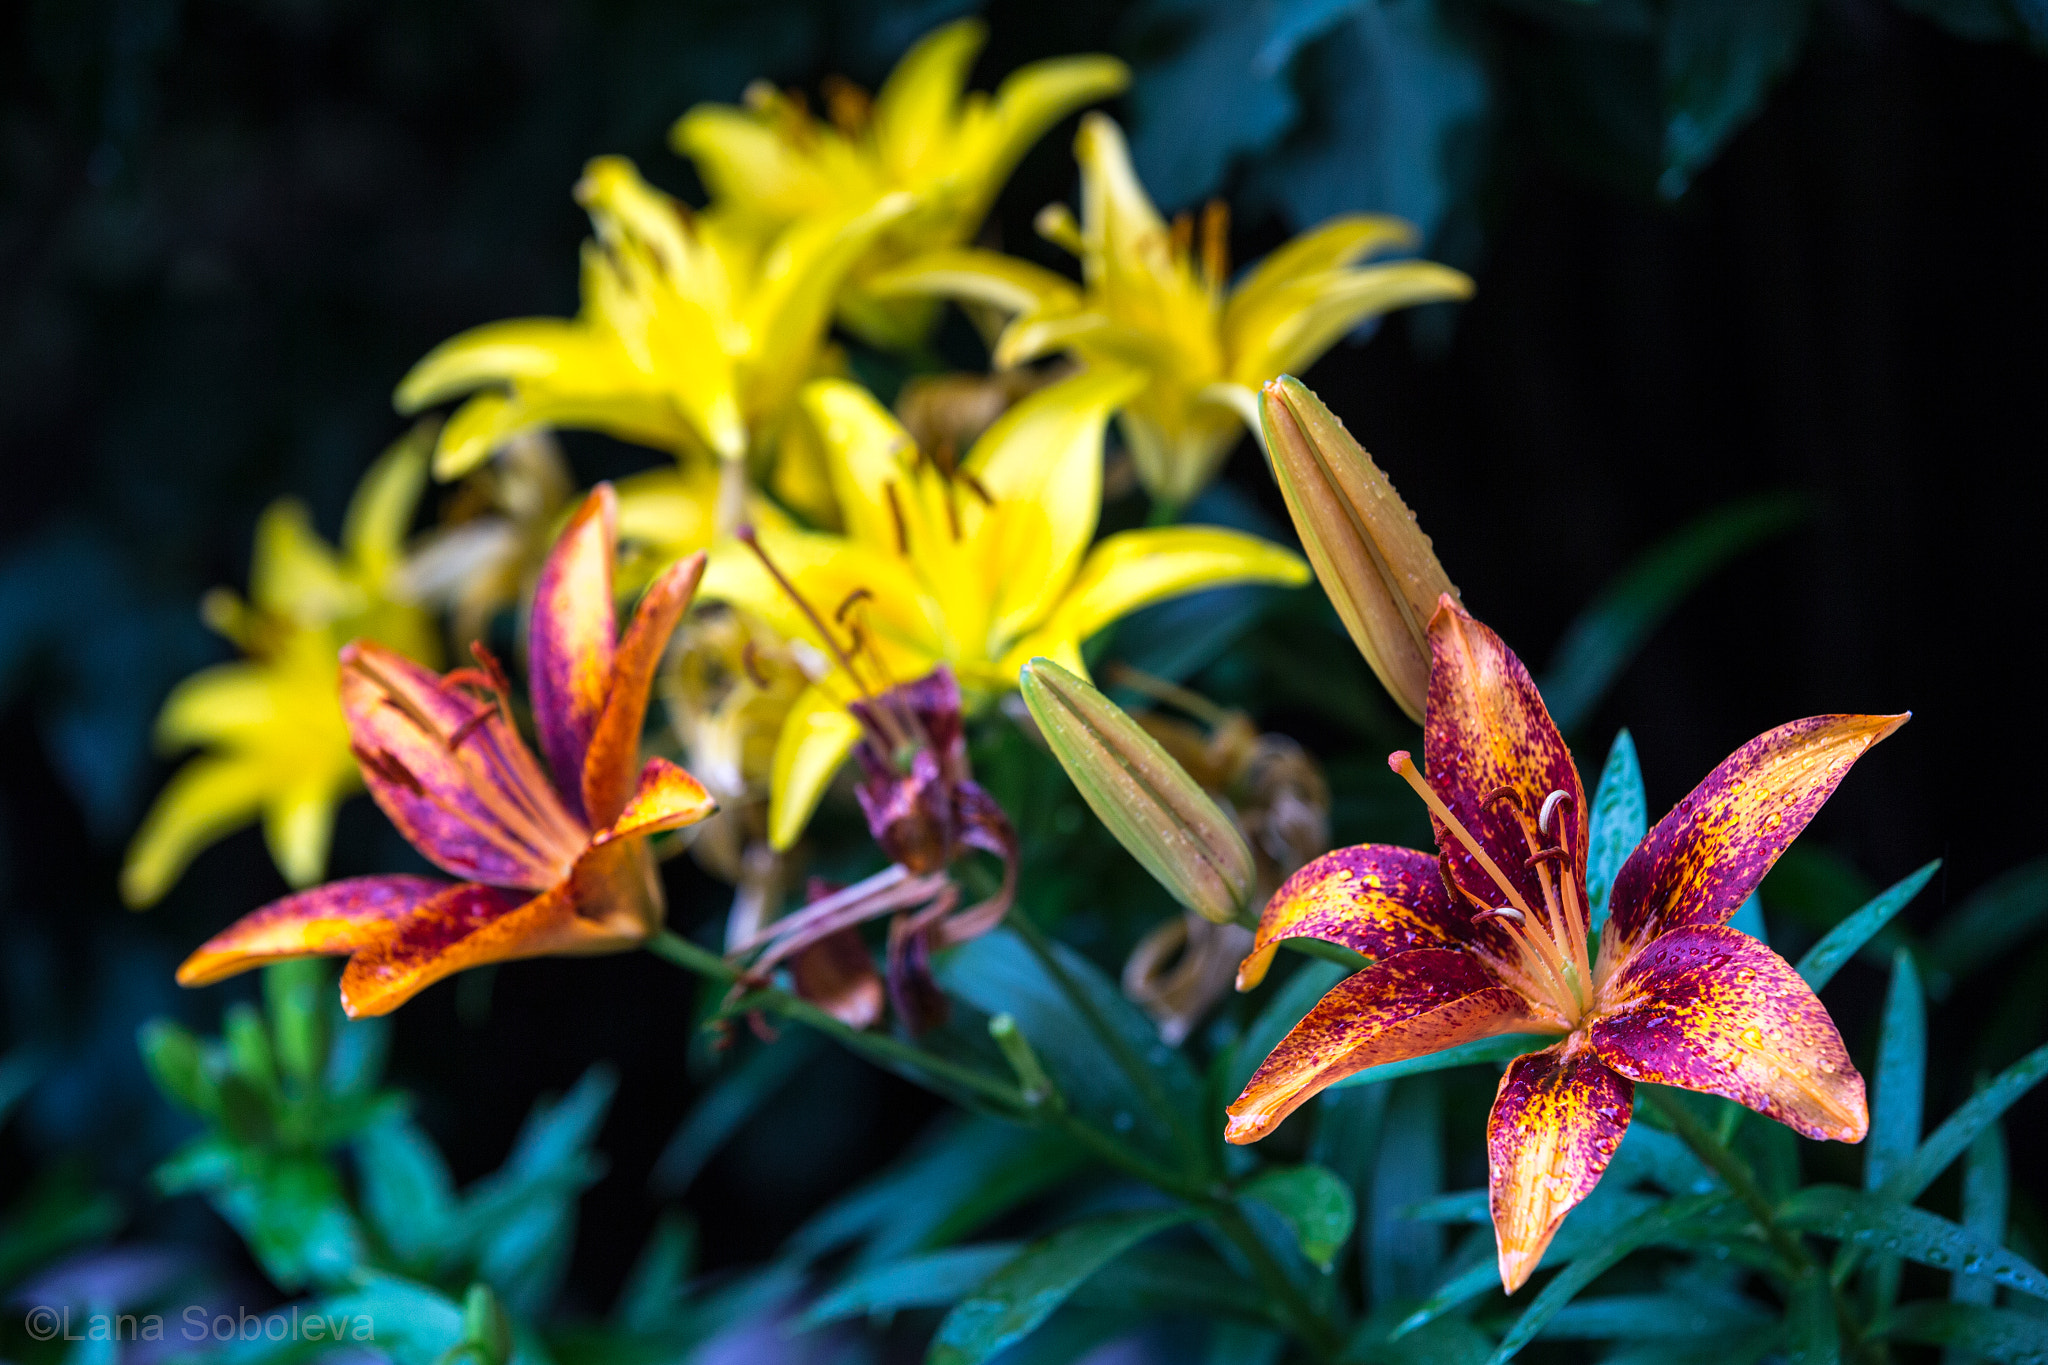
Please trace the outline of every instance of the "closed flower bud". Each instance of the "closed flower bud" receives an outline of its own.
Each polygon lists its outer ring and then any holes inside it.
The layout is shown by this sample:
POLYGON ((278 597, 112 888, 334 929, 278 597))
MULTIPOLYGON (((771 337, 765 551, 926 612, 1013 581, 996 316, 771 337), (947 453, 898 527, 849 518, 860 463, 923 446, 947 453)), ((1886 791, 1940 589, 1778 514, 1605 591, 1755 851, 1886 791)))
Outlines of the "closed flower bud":
POLYGON ((1383 472, 1316 395, 1294 377, 1283 376, 1265 385, 1261 405, 1262 427, 1273 471, 1314 570, 1357 646, 1392 697, 1413 720, 1422 720, 1431 660, 1426 628, 1442 594, 1459 597, 1415 519, 1383 472))
POLYGON ((1182 904, 1217 923, 1233 920, 1245 909, 1254 885, 1254 861, 1241 834, 1196 781, 1138 723, 1087 682, 1046 659, 1036 657, 1022 669, 1023 697, 1047 742, 1094 812, 1125 848, 1182 904))

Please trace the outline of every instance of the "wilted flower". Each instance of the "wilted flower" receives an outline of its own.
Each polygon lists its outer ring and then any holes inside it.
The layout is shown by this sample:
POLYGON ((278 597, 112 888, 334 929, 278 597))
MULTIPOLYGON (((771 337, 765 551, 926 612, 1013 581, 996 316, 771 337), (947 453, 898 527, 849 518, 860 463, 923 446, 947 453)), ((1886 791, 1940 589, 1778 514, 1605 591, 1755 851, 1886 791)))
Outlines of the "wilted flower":
POLYGON ((460 642, 487 637, 490 621, 500 609, 519 601, 542 565, 574 486, 558 445, 549 431, 533 428, 513 436, 482 466, 465 475, 436 527, 415 544, 398 575, 396 590, 407 599, 449 609, 451 638, 460 642))
POLYGON ((271 960, 318 955, 350 955, 340 983, 343 1005, 353 1017, 387 1013, 441 977, 487 963, 541 955, 598 953, 634 947, 661 926, 664 910, 660 883, 645 838, 699 821, 712 810, 712 798, 690 774, 661 758, 637 759, 648 691, 673 627, 687 607, 703 565, 701 557, 673 566, 648 589, 623 639, 617 636, 613 602, 614 511, 611 490, 601 484, 572 519, 540 575, 529 630, 529 687, 545 771, 512 722, 507 683, 490 655, 477 646, 479 667, 440 676, 370 641, 355 641, 343 652, 341 700, 352 743, 373 797, 418 850, 462 882, 403 875, 348 879, 279 900, 244 917, 195 951, 178 970, 181 985, 206 985, 271 960))
POLYGON ((1127 372, 1087 372, 1031 395, 1000 418, 956 465, 915 447, 900 425, 864 390, 843 381, 822 380, 807 389, 803 406, 823 442, 847 534, 840 536, 759 528, 759 541, 795 588, 788 593, 754 556, 735 546, 714 558, 703 591, 751 610, 787 637, 844 662, 817 677, 791 711, 776 754, 770 824, 774 846, 787 847, 798 837, 830 779, 862 735, 849 704, 946 665, 957 680, 970 712, 1013 689, 1022 662, 1041 653, 1079 669, 1081 640, 1138 606, 1201 587, 1230 582, 1302 583, 1307 567, 1289 550, 1238 532, 1207 527, 1132 530, 1090 546, 1099 514, 1102 428, 1110 410, 1141 381, 1127 372), (799 599, 818 604, 819 613, 798 609, 799 599))
MULTIPOLYGON (((396 390, 399 409, 411 412, 478 389, 444 426, 434 467, 442 479, 463 474, 519 432, 541 426, 591 428, 682 456, 715 455, 733 469, 748 455, 767 460, 790 401, 814 371, 840 280, 877 234, 913 207, 909 195, 887 195, 852 212, 807 218, 770 237, 724 213, 697 213, 647 184, 625 158, 602 157, 589 162, 575 194, 591 215, 596 237, 583 251, 583 310, 575 321, 535 318, 489 323, 446 341, 418 363, 396 390)), ((739 484, 730 479, 727 512, 737 520, 739 484)))
POLYGON ((1177 509, 1209 483, 1253 416, 1254 390, 1278 373, 1304 368, 1368 318, 1411 304, 1468 297, 1472 282, 1460 272, 1425 260, 1355 265, 1368 255, 1413 245, 1414 229, 1397 219, 1356 214, 1333 219, 1279 248, 1230 285, 1227 212, 1219 200, 1204 211, 1199 232, 1188 215, 1165 224, 1135 176, 1121 132, 1108 116, 1086 116, 1074 146, 1083 176, 1080 222, 1063 206, 1050 206, 1038 217, 1041 234, 1080 258, 1082 286, 1041 267, 990 251, 962 249, 932 253, 876 280, 876 291, 943 295, 979 302, 1015 315, 996 344, 994 363, 1004 368, 1063 351, 1087 363, 1139 366, 1149 381, 1123 408, 1120 419, 1142 483, 1154 499, 1177 509))
POLYGON ((1864 1087, 1826 1010, 1788 962, 1726 922, 1864 752, 1908 717, 1829 714, 1783 725, 1742 746, 1650 831, 1617 873, 1597 961, 1588 961, 1587 808, 1578 772, 1526 669, 1496 636, 1446 597, 1428 627, 1432 658, 1421 771, 1404 751, 1389 761, 1429 805, 1438 840, 1435 854, 1373 844, 1335 851, 1300 871, 1268 903, 1240 981, 1255 985, 1281 940, 1306 936, 1340 944, 1377 960, 1333 988, 1261 1065, 1229 1110, 1228 1141, 1254 1142, 1324 1087, 1356 1071, 1500 1033, 1562 1034, 1555 1046, 1515 1059, 1501 1080, 1489 1126, 1491 1204, 1502 1282, 1511 1293, 1530 1277, 1565 1214, 1594 1188, 1626 1130, 1637 1080, 1733 1098, 1811 1138, 1860 1141, 1869 1126, 1864 1087))
POLYGON ((157 798, 128 849, 121 876, 122 897, 133 907, 159 900, 200 850, 260 816, 271 857, 289 885, 308 886, 325 871, 336 807, 361 785, 337 699, 337 652, 349 637, 371 638, 415 659, 433 660, 437 653, 430 619, 395 593, 403 543, 424 483, 431 430, 417 428, 383 455, 365 474, 348 508, 338 551, 319 540, 305 506, 292 498, 272 503, 257 522, 248 601, 224 587, 207 594, 202 610, 207 622, 246 656, 196 673, 171 692, 157 720, 157 743, 167 748, 201 747, 205 751, 184 764, 157 798))
POLYGON ((1122 91, 1129 78, 1124 64, 1107 56, 1079 56, 1034 62, 1009 75, 992 96, 965 93, 966 78, 987 37, 983 23, 963 19, 929 33, 905 55, 874 98, 843 78, 826 83, 827 122, 814 118, 800 95, 787 95, 758 80, 745 91, 745 108, 700 104, 677 121, 670 138, 677 151, 691 158, 718 205, 770 232, 799 222, 861 213, 891 192, 907 192, 916 206, 868 246, 841 296, 839 315, 853 330, 879 345, 916 342, 927 328, 929 309, 867 295, 861 283, 878 270, 925 251, 970 241, 1019 158, 1055 123, 1076 109, 1122 91))
POLYGON ((1441 597, 1458 598, 1423 531, 1387 478, 1317 396, 1292 376, 1284 375, 1263 387, 1260 415, 1272 469, 1317 576, 1359 649, 1391 696, 1412 719, 1422 720, 1430 670, 1429 621, 1441 597))
POLYGON ((1176 1047, 1232 988, 1237 966, 1254 941, 1252 931, 1237 923, 1215 923, 1189 910, 1158 925, 1141 939, 1126 961, 1120 980, 1125 995, 1152 1017, 1164 1042, 1176 1047))
POLYGON ((1217 923, 1231 921, 1249 905, 1255 872, 1253 857, 1235 825, 1202 788, 1145 729, 1093 686, 1048 659, 1032 659, 1021 672, 1022 695, 1043 737, 1092 810, 1116 838, 1182 905, 1217 923))

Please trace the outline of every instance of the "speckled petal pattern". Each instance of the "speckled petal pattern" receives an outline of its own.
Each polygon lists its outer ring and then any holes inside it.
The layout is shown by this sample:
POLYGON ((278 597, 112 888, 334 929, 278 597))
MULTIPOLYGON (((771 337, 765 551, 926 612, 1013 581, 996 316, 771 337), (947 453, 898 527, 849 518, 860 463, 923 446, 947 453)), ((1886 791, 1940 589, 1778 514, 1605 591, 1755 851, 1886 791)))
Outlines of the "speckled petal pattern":
POLYGON ((1496 1233, 1499 1270, 1505 1291, 1511 1294, 1529 1279, 1566 1214, 1596 1186, 1626 1131, 1632 1111, 1633 1085, 1573 1041, 1515 1059, 1502 1077, 1488 1124, 1489 1202, 1496 1233))
POLYGON ((1756 939, 1724 925, 1684 928, 1659 938, 1624 964, 1603 991, 1600 1012, 1584 1030, 1589 1043, 1606 1065, 1634 1080, 1672 1085, 1732 1099, 1783 1123, 1809 1138, 1860 1142, 1869 1127, 1865 1088, 1827 1011, 1789 963, 1756 939))
POLYGON ((413 910, 450 888, 448 883, 418 876, 392 875, 341 880, 274 901, 246 915, 194 951, 177 970, 179 984, 189 987, 209 985, 270 961, 306 956, 346 954, 393 933, 413 910))
POLYGON ((1470 912, 1456 910, 1444 885, 1435 855, 1396 846, 1367 844, 1336 850, 1310 862, 1283 882, 1263 910, 1252 949, 1239 976, 1239 989, 1250 990, 1263 978, 1277 944, 1289 938, 1312 938, 1335 943, 1376 959, 1423 947, 1454 947, 1471 935, 1470 912))
POLYGON ((617 639, 617 627, 613 599, 613 556, 615 552, 616 497, 608 483, 597 486, 562 531, 537 580, 529 625, 529 689, 536 732, 556 785, 573 814, 584 817, 582 788, 586 754, 610 689, 617 639))

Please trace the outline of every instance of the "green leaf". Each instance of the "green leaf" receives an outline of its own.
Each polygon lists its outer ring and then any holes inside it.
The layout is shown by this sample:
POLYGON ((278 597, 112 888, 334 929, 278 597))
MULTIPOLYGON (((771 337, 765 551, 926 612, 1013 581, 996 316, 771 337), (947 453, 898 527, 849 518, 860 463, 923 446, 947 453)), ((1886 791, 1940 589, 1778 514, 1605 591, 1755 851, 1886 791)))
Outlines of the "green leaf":
POLYGON ((390 1044, 391 1021, 386 1017, 345 1022, 336 1030, 329 1051, 326 1070, 326 1088, 334 1098, 368 1095, 375 1090, 381 1079, 390 1044))
POLYGON ((1768 945, 1769 940, 1766 925, 1763 915, 1760 895, 1753 893, 1740 904, 1727 921, 1727 926, 1768 945))
POLYGON ((1210 1256, 1142 1246, 1115 1259, 1077 1289, 1069 1302, 1075 1308, 1114 1308, 1135 1313, 1191 1313, 1211 1317, 1230 1315, 1243 1320, 1271 1322, 1274 1308, 1266 1293, 1210 1256))
POLYGON ((1740 502, 1710 512, 1656 544, 1595 597, 1568 626, 1539 688, 1558 727, 1569 734, 1588 720, 1614 681, 1679 602, 1712 573, 1744 551, 1789 528, 1804 516, 1803 504, 1794 496, 1774 495, 1740 502))
POLYGON ((85 1176, 83 1166, 64 1161, 39 1171, 0 1221, 0 1285, 14 1285, 18 1278, 74 1246, 110 1237, 126 1218, 121 1201, 108 1191, 97 1189, 85 1176))
POLYGON ((1391 1097, 1366 1203, 1368 1214, 1363 1241, 1363 1267, 1372 1302, 1414 1301, 1437 1279, 1446 1242, 1441 1226, 1406 1218, 1403 1209, 1439 1194, 1443 1184, 1442 1095, 1435 1076, 1402 1081, 1391 1097))
POLYGON ((670 1325, 683 1307, 689 1279, 695 1263, 697 1238, 695 1225, 688 1215, 672 1208, 661 1215, 626 1280, 613 1311, 613 1320, 629 1332, 652 1334, 670 1325))
POLYGON ((186 1109, 204 1116, 217 1116, 220 1103, 218 1089, 208 1071, 204 1047, 194 1035, 179 1025, 165 1019, 154 1019, 143 1024, 138 1032, 138 1046, 148 1071, 160 1091, 186 1109))
POLYGON ((1987 1305, 1922 1301, 1903 1306, 1883 1324, 1884 1334, 1892 1339, 1943 1346, 1972 1355, 2012 1365, 2048 1365, 2048 1320, 2029 1312, 1998 1309, 1987 1305))
POLYGON ((1924 1210, 1890 1201, 1883 1193, 1869 1193, 1831 1185, 1814 1185, 1798 1191, 1780 1206, 1780 1220, 1786 1227, 1828 1236, 1869 1251, 1894 1255, 1958 1275, 1988 1277, 1998 1285, 2041 1298, 2048 1298, 2048 1277, 2021 1257, 1956 1224, 1924 1210))
POLYGON ((1926 1017, 1918 975, 1910 952, 1902 948, 1895 952, 1892 977, 1883 1012, 1864 1176, 1865 1189, 1876 1190, 1911 1161, 1920 1143, 1926 1059, 1926 1017))
POLYGON ((1615 1230, 1595 1248, 1573 1260, 1546 1285, 1512 1326, 1492 1356, 1489 1365, 1504 1365, 1543 1329, 1549 1321, 1581 1291, 1632 1251, 1674 1235, 1695 1217, 1713 1209, 1727 1197, 1718 1193, 1673 1200, 1643 1213, 1615 1230))
POLYGON ((1672 0, 1665 13, 1661 58, 1664 111, 1664 166, 1658 188, 1666 198, 1677 199, 1732 135, 1758 113, 1769 90, 1791 67, 1805 39, 1809 6, 1801 0, 1672 0))
POLYGON ((267 1100, 274 1102, 279 1094, 279 1077, 269 1032, 260 1013, 250 1004, 239 1002, 227 1008, 223 1020, 223 1040, 226 1046, 229 1065, 234 1074, 267 1100))
POLYGON ((1659 1293, 1655 1294, 1612 1295, 1575 1301, 1560 1309, 1539 1334, 1547 1339, 1602 1340, 1649 1340, 1712 1336, 1754 1329, 1771 1320, 1763 1309, 1737 1296, 1715 1296, 1692 1293, 1659 1293))
POLYGON ((913 1256, 857 1272, 811 1304, 795 1325, 801 1330, 811 1330, 834 1321, 913 1308, 947 1307, 961 1300, 1019 1255, 1021 1243, 999 1242, 959 1247, 913 1256))
POLYGON ((264 968, 263 983, 277 1059, 285 1075, 308 1085, 318 1079, 326 1063, 330 1023, 329 994, 333 989, 332 974, 325 960, 309 958, 274 963, 264 968))
POLYGON ((200 1169, 207 1178, 199 1185, 215 1209, 241 1236, 272 1282, 290 1292, 314 1284, 339 1284, 360 1269, 365 1259, 361 1235, 334 1169, 319 1157, 223 1146, 216 1154, 221 1158, 200 1169))
POLYGON ((1555 1043, 1556 1035, 1528 1034, 1507 1034, 1475 1041, 1421 1056, 1364 1069, 1327 1087, 1329 1091, 1355 1086, 1370 1085, 1462 1066, 1504 1062, 1555 1043))
MULTIPOLYGON (((1161 1042, 1156 1028, 1093 963, 1060 943, 1049 945, 1054 960, 1113 1037, 1105 1040, 1071 1002, 1058 981, 1015 931, 1005 927, 937 955, 933 967, 945 991, 988 1016, 1010 1013, 1071 1110, 1156 1153, 1179 1155, 1172 1119, 1185 1131, 1208 1132, 1213 1122, 1202 1110, 1203 1091, 1183 1054, 1161 1042), (1173 1114, 1157 1114, 1119 1060, 1118 1051, 1138 1060, 1173 1114)), ((954 1027, 971 1030, 987 1048, 986 1020, 959 1020, 954 1027)))
POLYGON ((1831 1289, 1827 1276, 1817 1269, 1810 1269, 1792 1284, 1786 1323, 1789 1365, 1835 1365, 1841 1359, 1841 1342, 1831 1289))
POLYGON ((1215 191, 1234 159, 1268 148, 1296 118, 1297 103, 1281 70, 1263 68, 1255 59, 1265 45, 1270 25, 1263 7, 1183 0, 1172 9, 1197 13, 1199 22, 1182 27, 1183 38, 1171 55, 1138 68, 1130 96, 1133 128, 1132 155, 1142 181, 1164 211, 1171 213, 1215 191))
POLYGON ((664 1147, 649 1176, 649 1187, 659 1194, 678 1195, 688 1188, 707 1162, 753 1117, 824 1050, 821 1036, 807 1029, 787 1031, 778 1042, 759 1047, 704 1094, 664 1147))
POLYGON ((1944 921, 1932 941, 1928 955, 1929 985, 1936 999, 1945 998, 1953 984, 2005 954, 2007 950, 2048 923, 2048 858, 2040 858, 2011 870, 1973 894, 1944 921))
POLYGON ((1924 888, 1942 864, 1936 858, 1882 892, 1837 924, 1801 958, 1796 969, 1811 989, 1819 993, 1839 970, 1924 888))
POLYGON ((1066 1227, 1030 1245, 999 1269, 948 1313, 941 1323, 927 1357, 927 1365, 978 1365, 1031 1332, 1075 1292, 1077 1287, 1118 1256, 1161 1230, 1190 1219, 1186 1210, 1166 1209, 1100 1215, 1066 1227))
POLYGON ((1265 1171, 1241 1187, 1240 1196, 1261 1202, 1278 1214, 1293 1232, 1306 1259, 1326 1270, 1350 1234, 1357 1214, 1351 1188, 1330 1169, 1311 1164, 1265 1171))
POLYGON ((1648 833, 1647 799, 1636 751, 1630 732, 1624 728, 1616 734, 1598 781, 1589 818, 1587 886, 1592 931, 1598 933, 1606 923, 1612 883, 1623 862, 1648 833))
MULTIPOLYGON (((2003 1245, 2006 1235, 2009 1177, 2006 1147, 2001 1127, 1994 1123, 1985 1130, 1970 1147, 1964 1175, 1962 1203, 1962 1223, 1972 1234, 1994 1245, 2003 1245)), ((1988 1306, 1996 1303, 1996 1286, 1983 1277, 1954 1276, 1951 1283, 1950 1301, 1988 1306)))
POLYGON ((403 1111, 396 1111, 358 1133, 353 1144, 363 1213, 386 1245, 401 1261, 430 1268, 448 1242, 457 1208, 453 1182, 442 1156, 430 1138, 403 1111))
POLYGON ((374 1336, 374 1348, 400 1365, 439 1365, 462 1342, 465 1324, 462 1306, 430 1287, 400 1278, 377 1276, 359 1291, 323 1299, 315 1311, 330 1321, 350 1324, 349 1341, 358 1340, 353 1324, 367 1318, 374 1336))
POLYGON ((1883 1188, 1884 1196, 1903 1203, 1914 1200, 2014 1103, 2048 1075, 2048 1044, 2043 1044, 1998 1075, 1949 1116, 1920 1147, 1909 1166, 1899 1171, 1883 1188))

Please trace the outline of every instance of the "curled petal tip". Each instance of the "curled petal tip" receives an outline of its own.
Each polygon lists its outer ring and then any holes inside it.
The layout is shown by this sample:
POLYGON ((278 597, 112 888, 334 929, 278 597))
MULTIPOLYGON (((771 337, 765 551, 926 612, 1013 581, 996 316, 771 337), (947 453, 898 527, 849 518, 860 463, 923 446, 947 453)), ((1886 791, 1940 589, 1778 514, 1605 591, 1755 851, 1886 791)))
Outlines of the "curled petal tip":
POLYGON ((1279 944, 1273 943, 1250 954, 1243 959, 1236 974, 1235 988, 1239 993, 1253 990, 1264 980, 1277 953, 1279 944))
POLYGON ((1511 1295, 1524 1285, 1540 1264, 1543 1248, 1521 1248, 1511 1249, 1503 1247, 1498 1251, 1498 1265, 1504 1293, 1511 1295))
POLYGON ((1233 1145, 1246 1145, 1257 1141, 1266 1135, 1275 1125, 1271 1116, 1263 1113, 1255 1113, 1242 1116, 1229 1114, 1223 1140, 1233 1145))

